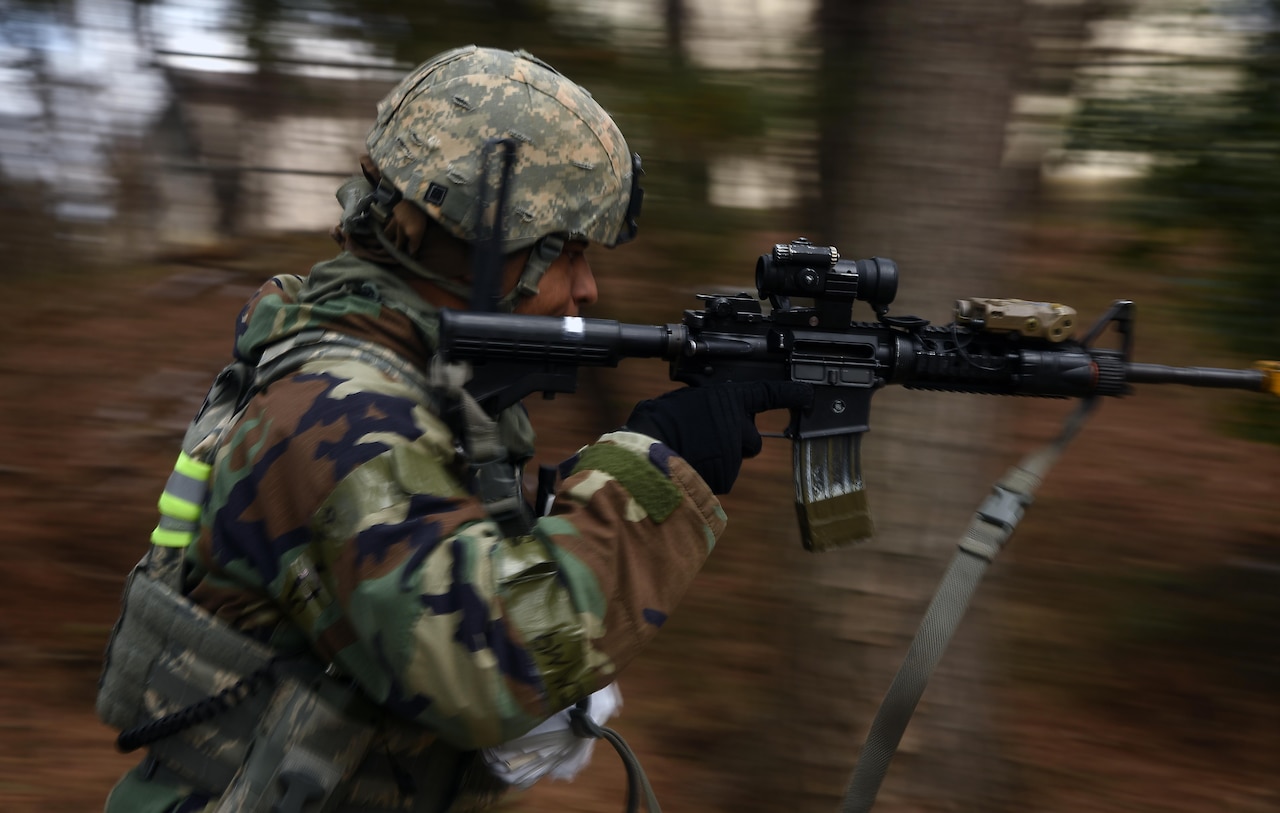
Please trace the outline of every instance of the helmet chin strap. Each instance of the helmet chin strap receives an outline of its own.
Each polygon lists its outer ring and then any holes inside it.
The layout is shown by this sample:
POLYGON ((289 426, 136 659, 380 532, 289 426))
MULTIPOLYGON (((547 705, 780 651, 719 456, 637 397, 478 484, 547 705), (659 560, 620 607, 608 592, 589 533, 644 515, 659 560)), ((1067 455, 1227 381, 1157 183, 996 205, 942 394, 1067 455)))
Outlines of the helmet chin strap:
POLYGON ((428 269, 393 243, 381 228, 375 230, 378 241, 398 264, 415 274, 427 280, 438 287, 465 300, 469 300, 471 293, 471 287, 463 284, 455 279, 439 274, 428 269))
MULTIPOLYGON (((339 188, 338 197, 344 208, 342 227, 349 232, 367 235, 372 234, 390 257, 407 270, 469 303, 473 295, 473 286, 431 270, 394 243, 384 230, 395 204, 401 199, 397 190, 381 181, 376 188, 364 178, 354 178, 339 188)), ((539 282, 551 265, 561 254, 567 241, 564 235, 550 234, 540 239, 533 247, 515 286, 495 303, 498 310, 511 313, 521 299, 537 296, 539 282)))
MULTIPOLYGON (((539 291, 538 284, 551 265, 562 253, 566 241, 561 235, 547 235, 538 241, 531 251, 516 285, 495 304, 501 312, 512 312, 521 299, 536 296, 539 291)), ((472 286, 464 284, 456 279, 431 271, 397 246, 385 233, 382 228, 374 228, 374 232, 380 244, 396 262, 416 275, 426 279, 440 288, 468 302, 472 296, 472 286)))
POLYGON ((538 284, 550 266, 562 253, 566 242, 562 235, 551 234, 543 237, 534 246, 526 262, 519 279, 513 289, 498 301, 498 307, 505 312, 512 312, 521 298, 536 296, 539 290, 538 284))
POLYGON ((386 233, 385 228, 391 217, 394 207, 400 200, 400 193, 387 183, 380 180, 376 188, 364 177, 357 177, 349 180, 338 189, 337 196, 344 209, 339 227, 345 232, 366 238, 373 235, 384 251, 401 266, 452 294, 468 300, 471 289, 455 279, 430 270, 394 243, 386 233))

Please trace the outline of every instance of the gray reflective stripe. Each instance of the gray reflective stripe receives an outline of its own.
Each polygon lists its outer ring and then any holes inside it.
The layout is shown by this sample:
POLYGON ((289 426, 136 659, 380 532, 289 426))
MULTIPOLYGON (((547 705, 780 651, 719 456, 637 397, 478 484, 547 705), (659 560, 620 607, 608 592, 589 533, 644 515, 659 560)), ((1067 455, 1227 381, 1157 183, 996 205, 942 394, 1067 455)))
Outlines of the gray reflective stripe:
POLYGON ((177 498, 199 506, 203 501, 207 488, 207 481, 191 477, 175 470, 171 474, 163 491, 177 498))
POLYGON ((168 531, 196 533, 199 529, 199 523, 183 520, 166 515, 162 513, 157 524, 157 528, 168 531))

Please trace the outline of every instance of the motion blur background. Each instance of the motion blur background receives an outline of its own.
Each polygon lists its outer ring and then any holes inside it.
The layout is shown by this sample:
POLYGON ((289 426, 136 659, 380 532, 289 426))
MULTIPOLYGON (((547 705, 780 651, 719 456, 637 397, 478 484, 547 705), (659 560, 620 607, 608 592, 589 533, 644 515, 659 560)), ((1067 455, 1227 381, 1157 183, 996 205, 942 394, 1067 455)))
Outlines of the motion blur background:
MULTIPOLYGON (((0 0, 0 681, 0 809, 43 812, 92 810, 134 758, 118 755, 92 710, 97 672, 124 575, 145 547, 158 497, 188 419, 230 351, 231 323, 244 299, 271 273, 301 273, 336 250, 325 234, 339 214, 332 190, 354 170, 376 102, 404 72, 436 52, 467 42, 530 50, 593 91, 644 158, 646 197, 638 243, 592 255, 602 299, 590 315, 636 322, 675 322, 700 292, 750 290, 756 256, 798 235, 838 246, 846 257, 892 256, 902 273, 895 311, 946 323, 956 297, 1006 296, 1067 302, 1089 323, 1115 298, 1137 300, 1136 358, 1146 362, 1240 366, 1280 355, 1280 1, 1250 0, 461 0, 431 3, 332 0, 0 0)), ((988 579, 924 698, 886 781, 877 811, 1280 811, 1280 463, 1280 412, 1259 395, 1150 387, 1104 407, 1064 458, 988 579)), ((1071 405, 1058 401, 887 391, 876 396, 864 467, 880 533, 866 546, 816 556, 801 551, 794 523, 788 444, 772 440, 725 503, 731 528, 658 644, 621 680, 625 704, 617 724, 639 753, 669 811, 835 810, 869 723, 963 528, 994 476, 1051 435, 1071 405)), ((553 462, 624 419, 634 401, 670 387, 661 364, 634 361, 615 371, 583 371, 579 395, 529 403, 540 431, 540 461, 553 462)), ((508 798, 504 811, 610 811, 622 806, 622 767, 604 750, 583 779, 508 798)))

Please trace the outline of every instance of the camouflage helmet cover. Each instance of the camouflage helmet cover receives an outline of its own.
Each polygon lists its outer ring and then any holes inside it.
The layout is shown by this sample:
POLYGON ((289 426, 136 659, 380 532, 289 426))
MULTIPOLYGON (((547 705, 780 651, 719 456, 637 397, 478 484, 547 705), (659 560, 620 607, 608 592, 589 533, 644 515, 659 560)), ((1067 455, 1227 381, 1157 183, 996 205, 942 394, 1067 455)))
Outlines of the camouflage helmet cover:
POLYGON ((414 70, 379 103, 377 120, 366 141, 370 156, 386 180, 453 235, 469 243, 478 240, 482 231, 477 204, 483 176, 488 178, 484 198, 492 211, 501 172, 494 169, 484 172, 485 141, 496 138, 512 138, 520 145, 510 174, 502 253, 520 250, 551 234, 612 246, 629 239, 634 175, 638 168, 617 125, 587 91, 524 51, 510 52, 471 45, 440 54, 414 70))

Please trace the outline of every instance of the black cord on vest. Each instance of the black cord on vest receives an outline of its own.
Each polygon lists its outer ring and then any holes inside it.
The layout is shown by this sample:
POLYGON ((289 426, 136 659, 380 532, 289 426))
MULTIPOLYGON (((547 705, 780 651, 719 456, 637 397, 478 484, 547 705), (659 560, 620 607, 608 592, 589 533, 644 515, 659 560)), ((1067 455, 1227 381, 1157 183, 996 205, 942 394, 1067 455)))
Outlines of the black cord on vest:
POLYGON ((123 753, 128 753, 207 721, 220 714, 237 706, 274 678, 273 671, 277 658, 272 658, 267 664, 218 693, 200 700, 177 711, 123 731, 116 739, 117 748, 123 753))

